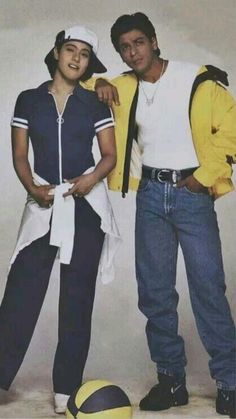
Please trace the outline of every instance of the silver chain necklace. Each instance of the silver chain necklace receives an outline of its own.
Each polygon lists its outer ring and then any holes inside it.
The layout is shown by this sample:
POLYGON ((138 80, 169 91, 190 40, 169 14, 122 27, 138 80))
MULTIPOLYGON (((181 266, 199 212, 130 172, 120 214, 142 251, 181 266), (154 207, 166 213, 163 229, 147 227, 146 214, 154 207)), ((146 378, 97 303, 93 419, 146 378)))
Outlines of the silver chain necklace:
POLYGON ((145 97, 147 106, 151 106, 152 105, 154 101, 155 95, 159 86, 160 80, 163 74, 164 70, 165 63, 164 60, 163 60, 161 72, 158 81, 155 83, 157 84, 153 94, 151 97, 148 97, 148 96, 145 91, 143 85, 142 80, 140 83, 141 88, 145 97))

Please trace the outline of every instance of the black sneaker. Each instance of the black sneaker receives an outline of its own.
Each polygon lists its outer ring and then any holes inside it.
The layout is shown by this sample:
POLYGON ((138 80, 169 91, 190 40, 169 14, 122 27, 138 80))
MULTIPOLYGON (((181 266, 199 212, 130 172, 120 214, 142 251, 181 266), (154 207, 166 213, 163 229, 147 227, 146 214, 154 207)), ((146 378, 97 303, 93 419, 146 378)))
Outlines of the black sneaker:
POLYGON ((162 374, 158 374, 159 384, 155 385, 150 391, 140 402, 139 406, 141 410, 150 411, 159 411, 167 409, 174 406, 182 406, 188 404, 188 392, 186 388, 185 378, 184 377, 180 383, 180 381, 176 381, 174 377, 169 376, 162 374))
POLYGON ((229 391, 218 389, 217 393, 216 404, 216 412, 222 415, 229 415, 230 418, 236 418, 236 390, 229 391))

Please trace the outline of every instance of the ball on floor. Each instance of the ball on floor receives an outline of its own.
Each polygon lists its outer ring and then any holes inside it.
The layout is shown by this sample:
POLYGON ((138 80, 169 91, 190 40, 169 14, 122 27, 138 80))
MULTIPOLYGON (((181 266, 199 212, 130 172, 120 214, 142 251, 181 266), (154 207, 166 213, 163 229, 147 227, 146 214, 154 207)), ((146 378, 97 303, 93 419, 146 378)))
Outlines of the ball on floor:
POLYGON ((93 380, 85 383, 79 388, 75 390, 68 400, 66 415, 68 419, 74 418, 81 419, 132 419, 132 408, 129 399, 124 391, 118 386, 103 380, 93 380))

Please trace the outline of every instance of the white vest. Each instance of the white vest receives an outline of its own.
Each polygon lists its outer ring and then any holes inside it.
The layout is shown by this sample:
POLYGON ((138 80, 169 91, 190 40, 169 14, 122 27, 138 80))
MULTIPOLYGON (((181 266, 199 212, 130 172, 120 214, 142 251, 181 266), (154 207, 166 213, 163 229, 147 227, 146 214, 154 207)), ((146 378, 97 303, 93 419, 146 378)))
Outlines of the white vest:
POLYGON ((181 62, 170 61, 164 74, 158 82, 154 83, 140 81, 138 102, 136 116, 136 121, 138 125, 138 141, 142 156, 142 163, 147 166, 159 168, 182 169, 199 166, 199 164, 193 144, 188 112, 190 95, 194 79, 195 79, 199 69, 198 65, 181 62), (149 105, 146 102, 146 98, 153 98, 153 104, 149 105))

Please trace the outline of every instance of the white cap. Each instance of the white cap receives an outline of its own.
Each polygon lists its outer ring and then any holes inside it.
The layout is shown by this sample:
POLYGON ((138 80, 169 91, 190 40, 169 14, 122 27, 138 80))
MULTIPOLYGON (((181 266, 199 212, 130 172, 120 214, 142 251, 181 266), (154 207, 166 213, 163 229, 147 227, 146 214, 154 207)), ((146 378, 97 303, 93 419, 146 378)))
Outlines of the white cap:
POLYGON ((97 54, 98 48, 98 38, 96 34, 90 30, 82 26, 77 25, 65 30, 65 33, 64 42, 66 42, 69 40, 76 40, 80 41, 85 42, 91 46, 93 50, 94 53, 97 54))

